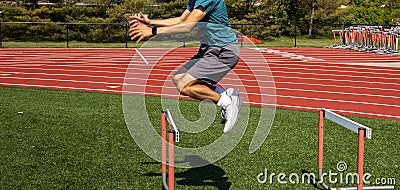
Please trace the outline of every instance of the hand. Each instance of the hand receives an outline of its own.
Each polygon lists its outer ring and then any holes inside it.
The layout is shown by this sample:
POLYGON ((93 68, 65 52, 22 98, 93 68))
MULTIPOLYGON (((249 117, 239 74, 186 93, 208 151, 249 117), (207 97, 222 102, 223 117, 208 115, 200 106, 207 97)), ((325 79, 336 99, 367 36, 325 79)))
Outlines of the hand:
POLYGON ((140 16, 136 16, 136 15, 129 16, 129 19, 130 17, 131 21, 129 21, 129 24, 131 25, 135 23, 140 22, 147 25, 150 25, 150 18, 149 20, 148 15, 146 15, 141 12, 140 13, 139 12, 140 16))
POLYGON ((130 27, 129 31, 129 35, 131 38, 131 40, 137 39, 137 41, 135 42, 139 43, 142 39, 149 38, 152 36, 152 28, 145 24, 141 22, 134 22, 130 27))

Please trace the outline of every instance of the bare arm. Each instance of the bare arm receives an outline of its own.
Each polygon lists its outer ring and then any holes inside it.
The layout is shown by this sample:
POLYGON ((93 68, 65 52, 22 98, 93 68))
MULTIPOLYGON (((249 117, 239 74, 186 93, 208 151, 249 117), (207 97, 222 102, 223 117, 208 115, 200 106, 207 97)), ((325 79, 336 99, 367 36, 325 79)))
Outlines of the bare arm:
POLYGON ((191 12, 187 10, 188 14, 186 17, 186 19, 182 20, 182 21, 172 25, 162 27, 158 27, 158 33, 168 34, 175 33, 190 32, 193 28, 199 22, 204 18, 206 14, 203 9, 195 9, 191 12))
POLYGON ((160 23, 152 23, 156 20, 150 20, 147 23, 142 21, 135 23, 131 25, 130 30, 129 36, 131 36, 131 39, 138 39, 137 42, 138 42, 145 38, 150 38, 152 35, 152 30, 149 26, 145 25, 149 23, 162 27, 157 27, 157 33, 169 34, 173 33, 177 33, 190 32, 196 24, 204 18, 206 14, 203 8, 200 7, 195 9, 191 12, 187 10, 183 13, 181 17, 170 19, 163 20, 157 21, 160 23))
POLYGON ((149 24, 151 25, 160 27, 165 26, 169 26, 178 24, 185 21, 188 17, 190 15, 190 11, 186 10, 185 10, 180 17, 171 18, 167 19, 157 20, 149 20, 149 24))
POLYGON ((169 26, 178 24, 186 20, 189 15, 190 15, 190 11, 189 10, 185 10, 182 14, 181 16, 172 18, 156 20, 150 19, 149 20, 148 16, 140 12, 140 16, 130 16, 130 19, 132 19, 132 21, 130 21, 130 25, 136 24, 136 23, 140 22, 147 25, 157 26, 161 27, 162 26, 169 26))

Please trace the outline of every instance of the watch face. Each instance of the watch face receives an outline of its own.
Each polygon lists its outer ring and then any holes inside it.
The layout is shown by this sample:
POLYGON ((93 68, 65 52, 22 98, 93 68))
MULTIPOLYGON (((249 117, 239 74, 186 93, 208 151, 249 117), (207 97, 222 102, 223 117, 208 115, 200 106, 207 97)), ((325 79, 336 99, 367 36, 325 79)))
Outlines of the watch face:
POLYGON ((157 28, 158 27, 154 26, 152 28, 152 34, 153 36, 157 34, 157 28))

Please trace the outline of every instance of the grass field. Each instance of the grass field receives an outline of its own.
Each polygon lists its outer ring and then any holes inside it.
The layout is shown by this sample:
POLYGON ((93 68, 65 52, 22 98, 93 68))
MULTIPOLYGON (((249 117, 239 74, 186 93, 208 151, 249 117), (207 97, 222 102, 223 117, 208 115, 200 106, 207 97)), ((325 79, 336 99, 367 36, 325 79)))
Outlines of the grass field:
MULTIPOLYGON (((160 165, 144 153, 134 142, 126 126, 122 109, 122 95, 39 89, 0 87, 1 96, 0 123, 1 153, 0 151, 1 167, 0 188, 5 189, 160 189, 161 185, 160 165)), ((237 147, 225 157, 217 162, 200 168, 187 169, 177 168, 176 173, 176 189, 317 189, 311 184, 291 184, 286 177, 287 184, 280 184, 275 177, 272 183, 259 184, 256 177, 267 169, 269 173, 301 174, 317 172, 317 113, 277 109, 274 124, 266 141, 258 151, 252 154, 248 154, 248 147, 255 129, 251 122, 256 122, 257 114, 251 114, 249 127, 237 147)), ((395 179, 400 180, 400 121, 395 121, 354 117, 348 117, 373 129, 373 139, 366 139, 365 172, 372 173, 371 181, 376 178, 395 179)), ((357 146, 357 138, 355 134, 328 121, 325 132, 325 171, 337 172, 336 164, 342 161, 347 163, 349 172, 356 172, 357 146)), ((222 127, 216 120, 210 128, 191 137, 199 140, 190 140, 185 133, 181 134, 180 145, 189 147, 209 143, 211 135, 222 135, 222 127)), ((181 106, 188 119, 195 120, 199 117, 198 101, 182 101, 181 106)), ((154 123, 158 123, 160 107, 159 103, 160 99, 156 97, 146 97, 149 114, 154 123)), ((251 113, 257 113, 257 107, 251 107, 251 113)), ((336 186, 350 186, 344 183, 336 186)))

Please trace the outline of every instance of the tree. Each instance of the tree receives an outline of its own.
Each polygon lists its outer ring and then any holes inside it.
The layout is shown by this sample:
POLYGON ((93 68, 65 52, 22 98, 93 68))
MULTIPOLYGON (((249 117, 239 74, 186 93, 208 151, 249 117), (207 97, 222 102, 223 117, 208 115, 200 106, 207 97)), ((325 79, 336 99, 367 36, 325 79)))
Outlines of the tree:
POLYGON ((303 1, 309 5, 304 5, 304 7, 309 7, 310 12, 304 16, 305 20, 309 20, 309 29, 308 33, 310 37, 312 35, 314 23, 333 24, 337 24, 341 22, 343 22, 344 16, 348 11, 348 9, 342 7, 344 4, 344 7, 350 3, 349 0, 334 0, 336 1, 328 0, 311 0, 307 1, 303 1))
POLYGON ((349 21, 353 24, 360 24, 373 25, 393 24, 396 14, 392 14, 398 10, 398 5, 397 1, 391 0, 367 0, 363 1, 351 1, 351 8, 349 12, 352 16, 352 19, 349 21))

